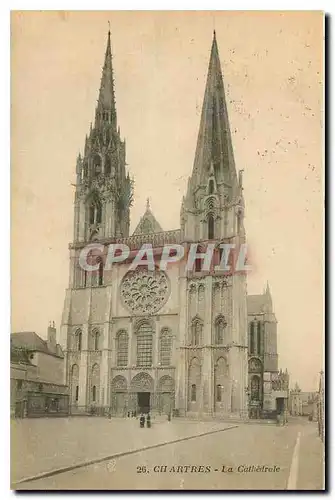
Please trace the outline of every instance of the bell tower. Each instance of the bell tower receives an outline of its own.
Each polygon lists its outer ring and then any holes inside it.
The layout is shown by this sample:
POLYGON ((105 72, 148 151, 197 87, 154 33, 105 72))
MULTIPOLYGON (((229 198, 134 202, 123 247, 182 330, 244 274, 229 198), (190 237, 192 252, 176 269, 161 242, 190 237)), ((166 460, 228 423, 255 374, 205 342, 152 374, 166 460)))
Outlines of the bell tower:
MULTIPOLYGON (((246 278, 245 273, 237 273, 231 264, 227 276, 219 266, 213 266, 210 271, 203 268, 198 257, 192 267, 179 280, 184 302, 180 306, 178 380, 182 380, 177 389, 177 403, 181 413, 235 414, 245 419, 247 412, 247 389, 248 383, 247 362, 248 348, 247 329, 246 278)), ((181 240, 187 248, 190 243, 197 243, 197 256, 203 256, 207 248, 214 248, 213 261, 221 262, 224 250, 223 244, 228 244, 237 250, 245 241, 242 172, 237 173, 235 165, 224 87, 216 35, 214 31, 194 162, 191 176, 188 182, 187 191, 182 203, 180 215, 181 223, 181 240)))
POLYGON ((96 108, 94 126, 91 125, 89 133, 85 140, 84 154, 78 156, 76 167, 76 185, 74 215, 74 242, 85 242, 116 237, 125 237, 129 235, 129 211, 132 193, 132 182, 126 172, 126 148, 125 141, 121 139, 117 119, 112 61, 110 30, 108 36, 99 94, 96 108))

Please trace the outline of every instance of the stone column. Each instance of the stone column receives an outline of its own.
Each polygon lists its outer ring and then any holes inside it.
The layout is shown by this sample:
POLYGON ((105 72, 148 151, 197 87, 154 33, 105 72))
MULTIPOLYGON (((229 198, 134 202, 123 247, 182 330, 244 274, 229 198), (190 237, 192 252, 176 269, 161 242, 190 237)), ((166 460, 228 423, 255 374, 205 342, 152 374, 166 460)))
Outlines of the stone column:
POLYGON ((100 381, 101 395, 100 404, 105 407, 109 407, 109 403, 110 389, 109 391, 110 383, 111 355, 114 350, 115 353, 115 349, 112 350, 112 341, 111 334, 113 329, 112 325, 113 321, 110 321, 111 314, 113 285, 105 287, 106 299, 106 308, 104 316, 104 320, 105 320, 103 328, 102 337, 99 347, 102 351, 101 365, 100 374, 100 381))
POLYGON ((108 402, 109 372, 109 354, 108 343, 109 325, 107 322, 104 327, 102 342, 102 347, 100 373, 100 402, 99 400, 100 406, 108 407, 108 402))
POLYGON ((71 335, 70 320, 70 316, 72 297, 72 289, 67 289, 65 293, 65 297, 62 318, 62 323, 60 329, 60 334, 59 341, 61 346, 64 351, 68 349, 68 336, 71 335))
POLYGON ((83 241, 87 240, 86 230, 87 230, 86 218, 86 214, 87 210, 86 205, 84 201, 80 201, 78 208, 78 231, 77 235, 79 241, 83 241))
POLYGON ((137 365, 137 336, 136 332, 134 319, 132 317, 131 322, 131 332, 132 330, 131 337, 131 342, 130 349, 131 349, 130 353, 131 365, 132 367, 137 365))
POLYGON ((247 397, 246 388, 248 384, 248 379, 247 340, 247 321, 246 300, 245 279, 244 275, 240 275, 234 274, 232 278, 232 323, 232 346, 229 353, 230 365, 230 371, 231 379, 233 383, 232 388, 233 392, 232 397, 232 412, 243 414, 247 412, 247 397))
POLYGON ((214 407, 213 390, 212 361, 212 354, 210 346, 212 342, 212 276, 206 276, 205 281, 205 308, 203 340, 205 346, 203 350, 202 373, 201 393, 203 398, 201 410, 206 413, 212 413, 214 407))
MULTIPOLYGON (((185 274, 179 278, 179 302, 180 306, 179 311, 180 311, 179 318, 179 339, 176 339, 175 345, 177 361, 176 364, 176 378, 175 382, 176 384, 175 395, 176 407, 179 411, 181 415, 184 415, 187 410, 187 384, 185 351, 184 347, 186 342, 188 307, 188 302, 187 297, 188 293, 187 288, 187 280, 185 274)), ((184 274, 184 268, 181 272, 184 274)))
POLYGON ((133 348, 133 343, 134 339, 133 332, 133 321, 131 317, 129 321, 128 338, 128 366, 132 367, 135 363, 135 362, 132 356, 133 348))
POLYGON ((76 192, 75 196, 74 209, 74 220, 73 237, 73 241, 78 241, 79 235, 79 217, 80 205, 79 196, 77 192, 76 192))
POLYGON ((79 390, 78 407, 86 407, 88 403, 89 380, 88 373, 88 334, 89 326, 87 322, 82 328, 82 349, 80 355, 79 378, 79 390))
POLYGON ((88 339, 90 324, 90 315, 92 294, 92 290, 89 288, 82 290, 82 295, 83 301, 82 306, 85 312, 85 318, 84 323, 82 326, 82 349, 80 355, 79 380, 79 393, 78 406, 87 406, 88 402, 89 381, 88 374, 89 364, 88 343, 88 339))
POLYGON ((159 347, 160 331, 160 327, 161 325, 159 316, 156 317, 155 327, 155 331, 153 341, 153 366, 158 366, 159 360, 159 347))

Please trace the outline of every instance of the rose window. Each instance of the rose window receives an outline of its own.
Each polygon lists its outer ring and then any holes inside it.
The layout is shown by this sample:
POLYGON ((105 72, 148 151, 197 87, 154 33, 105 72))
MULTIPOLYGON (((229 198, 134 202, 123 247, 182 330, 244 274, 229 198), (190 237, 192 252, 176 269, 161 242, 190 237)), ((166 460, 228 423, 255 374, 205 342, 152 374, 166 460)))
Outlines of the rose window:
POLYGON ((167 301, 169 289, 167 275, 161 271, 150 272, 145 270, 136 270, 126 274, 121 284, 121 296, 124 303, 132 312, 139 314, 152 314, 158 311, 167 301))

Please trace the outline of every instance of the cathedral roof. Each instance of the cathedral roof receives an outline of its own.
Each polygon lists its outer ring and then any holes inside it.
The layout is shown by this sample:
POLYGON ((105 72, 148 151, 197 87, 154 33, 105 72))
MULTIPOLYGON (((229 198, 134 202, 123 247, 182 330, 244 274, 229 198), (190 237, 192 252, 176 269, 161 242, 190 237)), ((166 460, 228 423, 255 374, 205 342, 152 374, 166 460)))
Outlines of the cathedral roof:
POLYGON ((272 312, 272 297, 268 281, 263 294, 251 295, 247 295, 247 312, 249 315, 267 312, 272 312))
POLYGON ((262 312, 264 312, 264 310, 266 303, 265 296, 261 294, 262 295, 248 295, 247 298, 247 308, 248 314, 256 314, 262 312))
POLYGON ((146 210, 144 214, 141 218, 139 223, 136 228, 133 234, 135 235, 138 234, 150 234, 162 232, 164 231, 156 219, 151 210, 148 198, 147 201, 146 210))
POLYGON ((270 297, 266 294, 262 294, 258 295, 248 295, 247 298, 247 311, 248 315, 253 315, 264 313, 273 313, 272 308, 272 302, 270 297))

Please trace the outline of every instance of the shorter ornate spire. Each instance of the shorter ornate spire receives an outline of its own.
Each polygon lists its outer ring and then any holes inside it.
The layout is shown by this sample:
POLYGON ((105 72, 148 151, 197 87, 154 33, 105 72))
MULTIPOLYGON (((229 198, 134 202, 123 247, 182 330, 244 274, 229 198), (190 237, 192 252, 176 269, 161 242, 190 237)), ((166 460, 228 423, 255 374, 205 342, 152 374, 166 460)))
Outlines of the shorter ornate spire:
POLYGON ((102 74, 97 109, 97 119, 100 120, 107 121, 114 124, 116 129, 116 110, 114 88, 114 83, 112 62, 111 41, 111 33, 109 28, 108 33, 104 64, 102 74))

